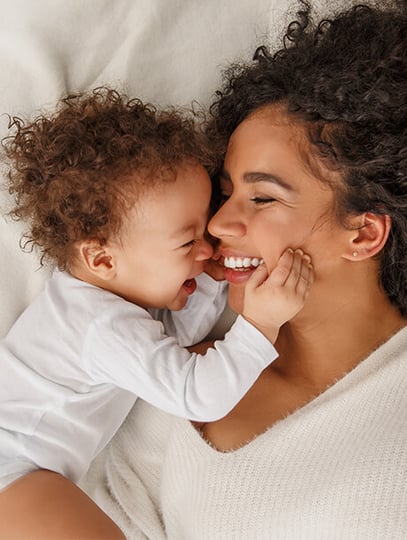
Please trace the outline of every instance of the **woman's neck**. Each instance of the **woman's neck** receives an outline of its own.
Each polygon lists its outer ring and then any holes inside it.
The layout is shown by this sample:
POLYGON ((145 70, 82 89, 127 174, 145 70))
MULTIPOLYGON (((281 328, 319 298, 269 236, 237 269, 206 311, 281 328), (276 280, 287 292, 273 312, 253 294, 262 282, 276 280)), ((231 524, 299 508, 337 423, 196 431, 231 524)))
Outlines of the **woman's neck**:
MULTIPOLYGON (((341 295, 340 291, 323 304, 311 300, 298 317, 284 326, 281 330, 276 345, 280 357, 272 366, 280 375, 293 381, 297 380, 302 385, 306 384, 317 391, 321 391, 348 372, 407 323, 406 319, 401 316, 397 308, 393 306, 379 289, 370 287, 369 294, 358 293, 352 296, 341 295)), ((322 298, 329 298, 322 294, 322 298)))
MULTIPOLYGON (((407 323, 377 286, 376 273, 369 279, 366 272, 355 278, 355 271, 351 276, 338 271, 335 276, 330 272, 332 279, 324 289, 322 279, 315 283, 303 309, 294 319, 282 327, 276 345, 279 356, 261 375, 235 408, 226 416, 216 422, 208 423, 200 427, 202 434, 215 447, 223 451, 228 451, 241 447, 277 422, 282 420, 314 399, 340 379, 407 323)), ((238 301, 237 291, 233 288, 233 300, 238 301)))

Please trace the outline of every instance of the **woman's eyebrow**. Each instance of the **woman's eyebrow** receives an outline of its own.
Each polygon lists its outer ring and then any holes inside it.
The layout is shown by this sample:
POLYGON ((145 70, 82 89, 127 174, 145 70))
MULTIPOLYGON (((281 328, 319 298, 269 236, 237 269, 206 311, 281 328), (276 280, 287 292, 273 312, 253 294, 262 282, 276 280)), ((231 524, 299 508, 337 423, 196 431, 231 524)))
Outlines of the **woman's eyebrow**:
POLYGON ((270 173, 260 172, 247 172, 249 173, 244 173, 243 177, 243 181, 246 183, 270 182, 282 188, 287 191, 293 191, 293 187, 286 182, 280 177, 276 175, 270 173))
MULTIPOLYGON (((293 191, 293 187, 290 185, 280 177, 276 175, 270 173, 260 172, 249 172, 243 174, 243 181, 246 183, 270 182, 282 188, 287 191, 293 191)), ((231 181, 231 177, 227 170, 223 169, 220 176, 222 180, 231 181)))

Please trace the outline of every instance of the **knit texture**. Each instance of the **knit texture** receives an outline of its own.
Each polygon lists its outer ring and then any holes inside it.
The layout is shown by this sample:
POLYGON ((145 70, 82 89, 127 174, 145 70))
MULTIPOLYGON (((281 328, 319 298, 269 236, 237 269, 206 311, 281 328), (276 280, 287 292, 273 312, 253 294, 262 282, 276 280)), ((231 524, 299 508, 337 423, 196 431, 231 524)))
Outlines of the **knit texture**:
POLYGON ((107 460, 102 467, 97 500, 123 528, 129 538, 215 540, 249 539, 296 540, 406 540, 407 533, 407 328, 402 330, 322 394, 238 450, 226 453, 218 452, 204 441, 189 422, 171 417, 141 402, 136 404, 126 423, 109 448, 107 460))

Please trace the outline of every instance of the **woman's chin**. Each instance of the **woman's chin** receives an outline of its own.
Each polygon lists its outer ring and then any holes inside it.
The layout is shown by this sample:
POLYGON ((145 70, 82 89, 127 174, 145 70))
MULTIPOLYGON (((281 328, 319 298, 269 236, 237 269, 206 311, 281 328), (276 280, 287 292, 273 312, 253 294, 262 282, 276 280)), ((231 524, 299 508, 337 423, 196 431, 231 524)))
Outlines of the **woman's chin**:
POLYGON ((243 311, 245 284, 235 284, 229 283, 228 292, 228 302, 231 309, 236 313, 241 314, 243 311))

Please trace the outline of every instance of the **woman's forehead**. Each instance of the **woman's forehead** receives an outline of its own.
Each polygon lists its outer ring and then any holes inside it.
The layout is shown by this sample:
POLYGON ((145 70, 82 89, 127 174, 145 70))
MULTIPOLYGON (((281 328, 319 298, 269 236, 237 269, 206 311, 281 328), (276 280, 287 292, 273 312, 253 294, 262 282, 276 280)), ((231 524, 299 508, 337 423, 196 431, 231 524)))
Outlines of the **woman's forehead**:
POLYGON ((245 119, 237 126, 230 139, 225 158, 225 167, 227 171, 229 167, 243 167, 249 170, 260 170, 269 168, 289 170, 294 173, 295 169, 309 176, 313 177, 316 181, 338 186, 343 184, 343 178, 340 172, 329 167, 310 140, 308 133, 308 126, 306 122, 296 118, 288 113, 287 108, 284 104, 276 104, 260 108, 245 119))
POLYGON ((225 163, 232 161, 236 164, 244 164, 252 169, 264 166, 271 160, 277 165, 286 161, 297 162, 300 167, 303 159, 299 148, 309 146, 303 127, 293 126, 286 115, 280 113, 262 109, 262 110, 251 115, 241 122, 234 131, 229 142, 225 158, 225 163))

